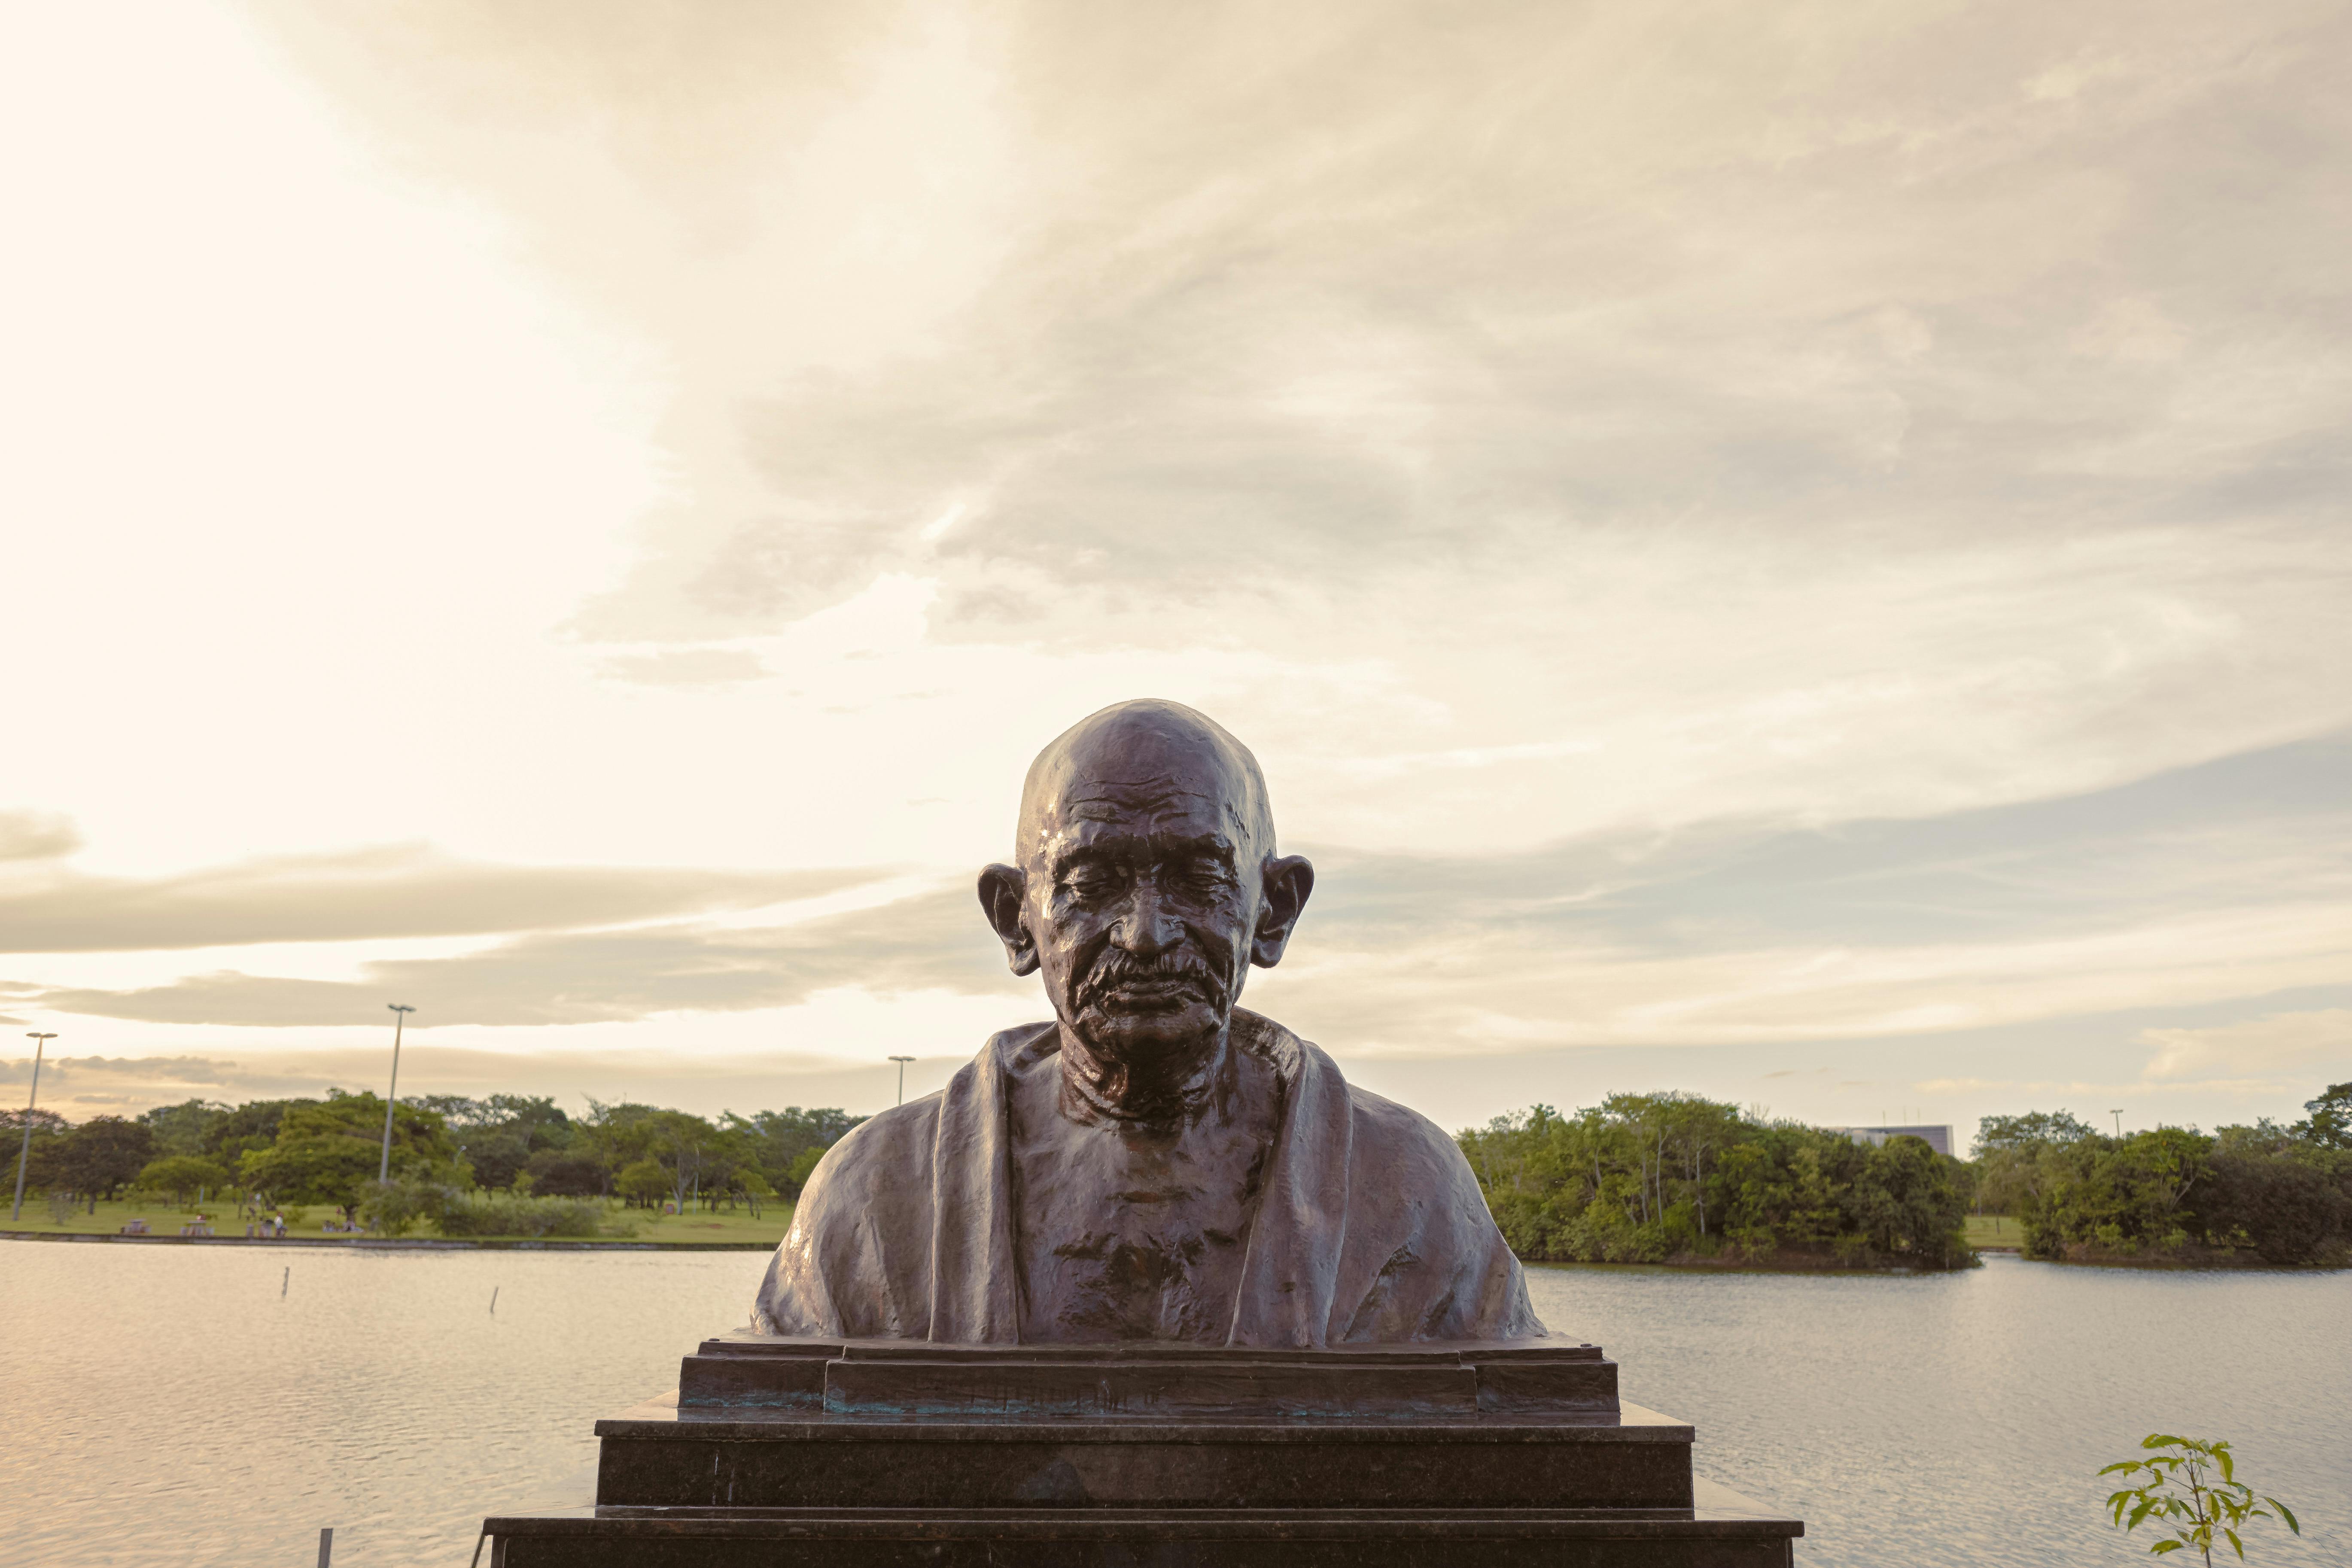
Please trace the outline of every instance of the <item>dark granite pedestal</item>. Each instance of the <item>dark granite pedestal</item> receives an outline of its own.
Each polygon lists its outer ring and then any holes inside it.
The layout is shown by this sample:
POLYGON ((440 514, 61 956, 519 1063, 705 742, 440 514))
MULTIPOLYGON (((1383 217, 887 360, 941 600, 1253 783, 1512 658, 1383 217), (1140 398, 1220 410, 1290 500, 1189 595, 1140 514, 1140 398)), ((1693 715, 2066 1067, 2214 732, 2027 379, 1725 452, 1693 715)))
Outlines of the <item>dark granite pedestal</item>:
POLYGON ((1782 1568, 1802 1526, 1692 1479, 1690 1426, 1617 1401, 1614 1367, 1593 1346, 1559 1343, 1377 1347, 1317 1352, 1146 1346, 987 1347, 733 1336, 708 1342, 683 1363, 678 1397, 597 1423, 603 1454, 593 1508, 488 1520, 495 1568, 717 1568, 720 1565, 1021 1564, 1309 1565, 1548 1564, 1589 1568, 1782 1568))

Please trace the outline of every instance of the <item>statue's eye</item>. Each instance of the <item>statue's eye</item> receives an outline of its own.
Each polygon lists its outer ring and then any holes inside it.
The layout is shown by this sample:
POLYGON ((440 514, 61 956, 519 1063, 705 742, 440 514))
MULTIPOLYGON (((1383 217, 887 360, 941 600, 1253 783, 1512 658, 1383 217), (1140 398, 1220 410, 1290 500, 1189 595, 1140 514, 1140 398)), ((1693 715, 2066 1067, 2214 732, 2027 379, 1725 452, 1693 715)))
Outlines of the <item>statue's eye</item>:
POLYGON ((1081 865, 1066 871, 1062 879, 1063 886, 1072 894, 1080 898, 1097 897, 1109 892, 1117 879, 1108 868, 1097 865, 1081 865))
POLYGON ((1179 874, 1179 879, 1187 889, 1202 893, 1214 893, 1231 884, 1232 879, 1223 866, 1214 861, 1200 861, 1186 867, 1179 874))

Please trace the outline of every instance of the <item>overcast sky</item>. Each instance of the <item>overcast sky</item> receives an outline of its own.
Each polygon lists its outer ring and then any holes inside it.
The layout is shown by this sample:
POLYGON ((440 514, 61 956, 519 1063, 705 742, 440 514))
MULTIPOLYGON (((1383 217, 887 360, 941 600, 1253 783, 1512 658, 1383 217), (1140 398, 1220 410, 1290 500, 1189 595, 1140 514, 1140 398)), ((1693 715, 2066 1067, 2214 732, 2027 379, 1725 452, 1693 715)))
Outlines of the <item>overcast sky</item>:
POLYGON ((383 1087, 392 1001, 416 1006, 402 1089, 735 1107, 887 1104, 896 1052, 922 1092, 1043 997, 1005 973, 970 889, 1008 847, 1022 769, 1053 734, 1104 703, 1150 694, 1202 707, 1263 760, 1283 838, 1322 879, 1287 960, 1247 994, 1370 1084, 1457 1126, 1516 1107, 1675 1087, 1832 1124, 2061 1108, 2127 1125, 2284 1116, 2352 1068, 2352 19, 2344 4, 1473 5, 11 5, 0 25, 0 1016, 58 1035, 41 1098, 75 1117, 169 1100, 383 1087))

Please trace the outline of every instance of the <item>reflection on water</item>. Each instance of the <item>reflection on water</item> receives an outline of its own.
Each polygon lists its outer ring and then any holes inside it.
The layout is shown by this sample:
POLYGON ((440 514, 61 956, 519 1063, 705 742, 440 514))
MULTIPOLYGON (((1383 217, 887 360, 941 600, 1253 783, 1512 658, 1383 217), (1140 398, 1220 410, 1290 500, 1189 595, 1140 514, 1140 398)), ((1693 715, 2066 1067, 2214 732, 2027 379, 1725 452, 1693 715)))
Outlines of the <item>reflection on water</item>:
MULTIPOLYGON (((335 1526, 338 1565, 463 1564, 484 1513, 584 1501, 593 1492, 593 1419, 674 1384, 677 1358, 705 1334, 741 1322, 763 1260, 760 1254, 383 1253, 0 1243, 0 1538, 11 1564, 310 1563, 320 1526, 335 1526)), ((1938 1278, 1709 1276, 1608 1268, 1532 1269, 1538 1308, 1556 1329, 1603 1344, 1622 1364, 1626 1395, 1697 1424, 1701 1471, 1808 1520, 1799 1561, 1822 1564, 2122 1563, 2137 1554, 2101 1531, 2093 1471, 2157 1427, 2232 1437, 2255 1480, 2296 1505, 2315 1541, 2257 1552, 2265 1563, 2344 1563, 2352 1535, 2344 1443, 2352 1379, 2352 1280, 2342 1275, 2152 1274, 2064 1269, 1999 1258, 1982 1271, 1938 1278)))
POLYGON ((337 1567, 421 1563, 462 1568, 485 1512, 584 1501, 593 1496, 592 1420, 675 1384, 677 1358, 705 1333, 743 1323, 764 1257, 758 1253, 429 1253, 0 1242, 0 1319, 9 1336, 0 1414, 0 1536, 12 1563, 311 1563, 320 1526, 335 1527, 337 1567))
POLYGON ((2106 1527, 2097 1503, 2113 1486, 2095 1474, 2155 1430, 2231 1439, 2247 1479, 2294 1506, 2306 1533, 2299 1543, 2275 1525, 2251 1557, 2261 1563, 2352 1563, 2352 1275, 2281 1272, 2149 1271, 2068 1268, 1992 1254, 1982 1269, 1939 1276, 1696 1275, 1662 1269, 1581 1267, 1530 1268, 1534 1303, 1553 1331, 1600 1343, 1620 1364, 1623 1396, 1695 1424, 1698 1471, 1807 1521, 1798 1561, 1816 1564, 2074 1564, 2147 1561, 2145 1529, 2136 1546, 2106 1527))

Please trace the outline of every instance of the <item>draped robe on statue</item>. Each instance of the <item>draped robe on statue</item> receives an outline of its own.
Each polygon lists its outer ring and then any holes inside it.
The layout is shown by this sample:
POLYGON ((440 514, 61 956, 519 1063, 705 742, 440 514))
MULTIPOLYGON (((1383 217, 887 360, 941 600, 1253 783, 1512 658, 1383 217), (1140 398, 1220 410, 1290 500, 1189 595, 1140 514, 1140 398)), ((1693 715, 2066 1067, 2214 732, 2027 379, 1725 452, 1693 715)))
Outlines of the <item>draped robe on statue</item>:
MULTIPOLYGON (((1280 1114, 1249 1235, 1227 1343, 1310 1348, 1351 1343, 1540 1338, 1520 1266, 1503 1241, 1459 1146, 1423 1116, 1348 1084, 1328 1055, 1265 1017, 1236 1009, 1228 1038, 1271 1067, 1282 1090, 1280 1114)), ((1059 1050, 1058 1029, 1046 1022, 997 1034, 940 1093, 879 1113, 836 1142, 813 1173, 756 1300, 754 1326, 774 1334, 1012 1343, 1022 1340, 1010 1106, 1013 1072, 1059 1050)))

